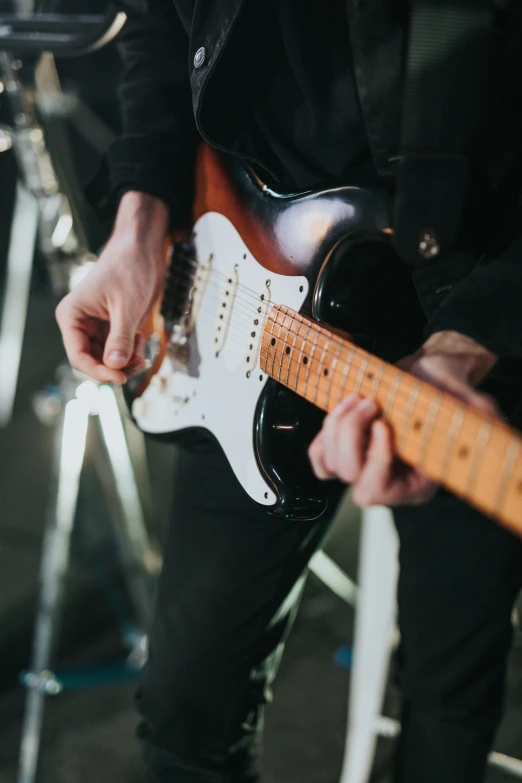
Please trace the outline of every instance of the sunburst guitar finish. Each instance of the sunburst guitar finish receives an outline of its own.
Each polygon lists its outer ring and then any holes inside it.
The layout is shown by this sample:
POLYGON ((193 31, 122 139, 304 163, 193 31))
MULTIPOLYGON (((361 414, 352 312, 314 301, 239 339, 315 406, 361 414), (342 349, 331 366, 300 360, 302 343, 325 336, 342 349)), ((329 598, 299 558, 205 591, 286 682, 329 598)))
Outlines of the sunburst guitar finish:
POLYGON ((240 484, 253 500, 278 515, 296 519, 313 519, 324 513, 340 489, 336 482, 319 482, 312 474, 306 451, 324 416, 352 391, 376 401, 393 431, 397 455, 510 529, 522 535, 522 443, 520 435, 500 421, 482 415, 448 395, 398 369, 390 361, 414 349, 421 339, 423 319, 407 270, 397 261, 390 243, 390 208, 386 194, 367 188, 349 187, 292 195, 273 192, 248 170, 204 146, 198 161, 193 233, 172 255, 164 294, 144 326, 151 369, 126 385, 126 396, 136 423, 145 432, 166 437, 194 428, 205 428, 219 441, 240 484), (365 335, 364 347, 348 334, 365 335))

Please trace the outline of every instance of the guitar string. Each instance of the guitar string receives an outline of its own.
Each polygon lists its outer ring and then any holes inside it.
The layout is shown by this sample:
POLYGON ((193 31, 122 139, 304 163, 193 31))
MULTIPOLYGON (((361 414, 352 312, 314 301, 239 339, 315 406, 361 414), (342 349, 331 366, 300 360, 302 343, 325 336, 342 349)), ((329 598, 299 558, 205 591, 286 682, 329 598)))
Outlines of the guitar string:
MULTIPOLYGON (((237 285, 234 281, 234 272, 226 273, 214 268, 210 264, 207 268, 209 276, 214 275, 222 278, 227 284, 235 286, 237 291, 245 295, 242 299, 245 303, 252 299, 258 301, 260 300, 260 291, 238 282, 237 285)), ((195 273, 187 269, 185 263, 185 268, 181 266, 175 267, 175 273, 180 272, 188 278, 195 279, 195 273)), ((187 262, 196 269, 205 270, 205 264, 201 264, 197 262, 187 262)), ((267 279, 270 279, 270 272, 266 269, 267 279)), ((292 275, 282 277, 292 278, 292 275)), ((297 278, 301 276, 296 275, 297 278)), ((226 285, 224 281, 223 285, 226 285)))
MULTIPOLYGON (((464 413, 471 411, 478 415, 481 420, 489 421, 488 417, 480 414, 468 405, 449 394, 435 390, 435 393, 442 397, 442 402, 437 418, 439 428, 450 425, 457 409, 462 409, 464 413), (448 421, 442 424, 441 417, 444 413, 444 418, 448 417, 448 421), (449 410, 445 406, 449 404, 451 406, 449 410)), ((350 379, 349 375, 347 379, 343 384, 337 383, 334 378, 330 391, 330 397, 333 392, 339 393, 340 401, 350 394, 350 389, 346 388, 350 379)), ((397 414, 401 416, 408 412, 409 404, 408 398, 402 405, 398 387, 396 398, 393 407, 393 411, 397 414)), ((363 365, 368 369, 369 363, 365 365, 365 361, 366 357, 361 357, 354 355, 352 359, 350 372, 360 370, 363 365), (355 364, 354 360, 358 360, 359 364, 355 364)), ((431 434, 429 440, 430 445, 434 445, 435 441, 440 441, 444 448, 447 443, 447 439, 442 432, 439 434, 438 430, 434 430, 431 434)), ((410 427, 405 435, 401 440, 405 445, 412 440, 415 446, 422 445, 422 440, 419 444, 419 439, 412 435, 410 427)), ((283 385, 287 385, 287 381, 263 370, 260 364, 256 364, 252 372, 260 371, 278 381, 283 385)), ((268 347, 276 356, 280 356, 282 360, 289 357, 285 352, 278 351, 272 346, 268 347)), ((303 365, 294 359, 290 359, 290 362, 295 362, 296 372, 292 373, 290 377, 295 377, 303 365)), ((370 359, 382 366, 388 364, 377 358, 370 355, 370 359)), ((395 369, 404 377, 409 377, 408 374, 398 368, 395 369)), ((414 410, 415 412, 415 405, 411 413, 412 422, 415 421, 414 410)), ((425 392, 432 394, 430 387, 426 384, 425 392)), ((512 438, 517 435, 508 430, 508 435, 512 438)), ((286 373, 287 369, 283 367, 281 374, 286 373)), ((394 369, 394 365, 388 365, 390 369, 394 369)), ((269 357, 268 363, 272 362, 272 357, 269 357)), ((261 363, 264 357, 258 357, 261 363)), ((491 422, 495 424, 498 426, 498 422, 491 422)), ((290 383, 287 388, 292 388, 290 383)), ((289 370, 295 369, 289 366, 289 370)), ((422 433, 418 434, 422 438, 422 433)), ((269 346, 263 346, 265 349, 269 346)), ((372 395, 366 395, 367 398, 372 395)))
MULTIPOLYGON (((324 334, 321 326, 315 323, 300 319, 297 313, 297 317, 292 314, 284 314, 284 318, 290 318, 292 322, 298 324, 298 329, 303 327, 308 330, 308 336, 313 333, 319 333, 330 345, 316 348, 323 358, 323 366, 327 357, 339 359, 339 348, 352 354, 350 358, 351 367, 350 372, 355 371, 360 371, 363 364, 366 364, 365 369, 367 371, 378 372, 385 368, 392 372, 395 367, 396 372, 405 372, 393 365, 359 348, 354 344, 344 340, 332 334, 324 334), (333 342, 335 349, 329 347, 333 342)), ((254 339, 259 342, 259 337, 252 338, 252 336, 239 338, 228 333, 231 328, 237 333, 241 332, 241 327, 233 322, 233 317, 227 327, 224 339, 224 344, 223 349, 229 341, 242 346, 241 356, 246 357, 251 349, 246 348, 251 344, 249 339, 254 339)), ((273 324, 273 329, 278 327, 288 332, 288 336, 295 336, 295 346, 290 346, 291 352, 300 351, 305 356, 304 349, 305 351, 306 340, 304 336, 291 331, 286 327, 268 318, 263 328, 260 324, 260 329, 266 330, 269 322, 273 324), (299 339, 302 344, 300 348, 297 342, 299 339)), ((272 346, 271 349, 276 355, 281 357, 281 362, 289 356, 285 351, 275 351, 272 346)), ((431 396, 433 393, 429 384, 423 385, 424 391, 431 396)), ((262 344, 255 351, 256 355, 260 355, 262 344)), ((274 338, 284 343, 283 338, 275 337, 275 335, 270 335, 274 338)), ((209 328, 213 325, 206 321, 205 326, 209 328)), ((458 399, 448 395, 453 400, 459 401, 458 399)), ((258 365, 252 364, 252 369, 258 365)), ((411 376, 412 381, 416 376, 411 376)), ((284 313, 280 309, 279 313, 284 313)), ((331 388, 335 388, 334 383, 331 388)), ((469 410, 475 410, 470 407, 469 410)), ((205 312, 205 316, 209 315, 205 312)), ((201 320, 197 318, 196 321, 201 320)), ((408 377, 407 373, 404 374, 408 377)))
MULTIPOLYGON (((227 289, 217 288, 206 289, 209 286, 217 286, 221 284, 214 280, 208 280, 202 292, 201 304, 210 297, 212 297, 211 302, 215 303, 216 307, 216 317, 219 313, 219 307, 216 306, 223 302, 230 302, 230 306, 237 312, 244 322, 252 323, 258 315, 263 315, 259 311, 266 307, 269 311, 275 303, 269 300, 262 300, 258 297, 254 308, 251 303, 241 299, 241 297, 236 297, 234 293, 231 294, 229 300, 222 292, 227 289)), ((200 290, 197 286, 194 290, 198 291, 200 290)), ((188 313, 190 316, 190 309, 188 313)))
MULTIPOLYGON (((309 332, 313 331, 320 334, 323 338, 329 342, 334 342, 338 349, 340 344, 344 350, 348 350, 359 351, 360 357, 357 357, 361 364, 361 366, 363 361, 365 361, 367 366, 366 369, 370 366, 370 362, 376 364, 380 369, 385 363, 377 357, 373 357, 372 355, 362 351, 355 346, 351 349, 349 345, 344 345, 342 341, 338 339, 334 339, 334 335, 331 336, 327 334, 322 334, 322 328, 312 322, 310 323, 307 321, 303 321, 291 314, 284 314, 284 317, 290 317, 291 320, 297 322, 301 326, 302 324, 305 328, 309 328, 309 332)), ((234 318, 234 314, 238 312, 234 306, 234 311, 230 321, 227 325, 226 330, 225 339, 225 343, 231 339, 228 333, 231 328, 237 331, 241 328, 236 322, 238 317, 234 318)), ((338 354, 338 351, 333 351, 328 347, 323 346, 320 350, 322 355, 326 356, 330 355, 332 356, 338 354)), ((237 344, 246 345, 248 343, 248 339, 243 343, 244 338, 240 340, 236 338, 232 338, 237 344)), ((283 352, 279 352, 273 351, 282 357, 281 363, 287 354, 283 352)), ((251 316, 256 314, 254 312, 250 312, 248 320, 249 324, 253 325, 250 320, 251 316)), ((298 334, 296 337, 296 342, 299 337, 303 342, 305 342, 304 338, 298 334)), ((214 273, 223 274, 218 272, 218 270, 214 270, 210 269, 210 274, 214 273)), ((280 328, 286 328, 282 324, 278 324, 274 322, 274 326, 280 326, 280 328)), ((245 346, 245 350, 243 351, 243 355, 248 354, 248 351, 245 346)), ((332 388, 335 389, 338 384, 332 383, 332 388)), ((203 293, 202 305, 205 301, 205 296, 203 293)), ((360 369, 355 364, 353 369, 360 369)), ((274 306, 270 302, 270 307, 274 306)), ((336 389, 340 391, 340 386, 336 389)), ((264 328, 266 330, 266 322, 264 328)), ((210 281, 206 280, 207 284, 210 281)), ((290 332, 290 334, 296 334, 291 332, 290 332)), ((394 366, 391 364, 390 368, 394 366)), ((353 363, 353 357, 352 358, 352 365, 353 363)), ((253 373, 256 370, 252 370, 253 373)), ((282 369, 281 372, 285 372, 282 369)), ((240 288, 239 284, 237 287, 240 288)), ((283 313, 282 309, 280 312, 283 313)), ((258 353, 258 350, 255 352, 258 353)), ((302 347, 300 350, 302 351, 302 347)))

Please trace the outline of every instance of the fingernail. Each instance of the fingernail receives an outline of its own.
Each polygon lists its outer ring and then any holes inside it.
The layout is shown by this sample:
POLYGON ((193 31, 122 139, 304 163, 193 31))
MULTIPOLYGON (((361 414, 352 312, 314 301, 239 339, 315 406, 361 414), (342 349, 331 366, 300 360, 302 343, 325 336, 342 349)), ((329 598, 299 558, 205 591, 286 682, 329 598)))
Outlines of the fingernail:
POLYGON ((121 351, 113 351, 108 355, 108 360, 112 362, 120 362, 126 360, 126 354, 121 351))

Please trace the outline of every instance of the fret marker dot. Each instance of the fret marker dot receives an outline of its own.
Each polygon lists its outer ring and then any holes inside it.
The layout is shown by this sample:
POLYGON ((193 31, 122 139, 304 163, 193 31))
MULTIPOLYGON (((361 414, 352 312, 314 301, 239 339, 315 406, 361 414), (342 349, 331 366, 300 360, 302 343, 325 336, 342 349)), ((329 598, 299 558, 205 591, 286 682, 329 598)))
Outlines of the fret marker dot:
POLYGON ((367 374, 367 378, 371 380, 373 380, 374 376, 373 373, 369 372, 367 374))
POLYGON ((289 355, 291 351, 290 347, 287 347, 286 350, 286 354, 289 355))
POLYGON ((308 357, 305 356, 303 359, 303 363, 306 365, 308 362, 308 357))
POLYGON ((413 425, 413 429, 416 431, 419 431, 422 427, 422 421, 420 420, 416 420, 413 425))
POLYGON ((466 458, 469 454, 469 449, 467 446, 463 446, 459 448, 458 454, 459 458, 466 458))
POLYGON ((276 343, 276 339, 274 338, 272 338, 271 343, 272 346, 275 346, 276 343))
POLYGON ((324 369, 324 376, 328 376, 329 371, 327 370, 329 369, 324 369))

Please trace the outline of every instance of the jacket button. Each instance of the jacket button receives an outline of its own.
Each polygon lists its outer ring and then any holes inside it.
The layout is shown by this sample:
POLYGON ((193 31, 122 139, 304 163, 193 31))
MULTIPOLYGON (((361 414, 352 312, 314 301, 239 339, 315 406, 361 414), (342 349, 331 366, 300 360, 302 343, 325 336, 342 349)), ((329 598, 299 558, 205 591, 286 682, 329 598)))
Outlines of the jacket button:
POLYGON ((204 64, 206 57, 206 51, 205 47, 200 47, 196 52, 194 58, 194 68, 200 68, 204 64))

